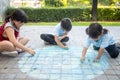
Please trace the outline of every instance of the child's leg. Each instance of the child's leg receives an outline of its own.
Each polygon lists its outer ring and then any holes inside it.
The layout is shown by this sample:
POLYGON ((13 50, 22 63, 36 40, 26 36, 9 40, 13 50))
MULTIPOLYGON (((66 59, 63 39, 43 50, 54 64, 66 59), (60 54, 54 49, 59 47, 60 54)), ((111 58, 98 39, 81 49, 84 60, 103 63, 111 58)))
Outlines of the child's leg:
POLYGON ((93 49, 98 51, 100 48, 101 47, 97 47, 93 45, 93 49))
POLYGON ((117 48, 120 53, 120 42, 117 42, 116 45, 117 48))
POLYGON ((111 45, 105 48, 112 58, 116 58, 119 54, 119 52, 115 45, 116 44, 112 45, 111 45))
POLYGON ((65 42, 69 41, 69 37, 66 37, 62 39, 61 42, 65 42))
POLYGON ((43 40, 51 44, 56 44, 55 40, 54 39, 54 35, 50 34, 41 34, 40 36, 42 40, 43 40))
MULTIPOLYGON (((24 37, 20 37, 16 40, 19 40, 17 41, 24 45, 26 45, 28 43, 29 39, 24 37)), ((19 53, 22 52, 24 51, 18 48, 16 48, 19 53)))
POLYGON ((19 42, 24 45, 26 45, 28 43, 29 39, 24 37, 22 37, 18 39, 18 43, 19 42))
POLYGON ((19 54, 18 53, 16 49, 12 43, 8 41, 1 41, 0 44, 0 52, 3 54, 15 57, 19 54))
POLYGON ((1 41, 0 44, 0 52, 5 51, 16 51, 16 49, 12 43, 8 41, 1 41))

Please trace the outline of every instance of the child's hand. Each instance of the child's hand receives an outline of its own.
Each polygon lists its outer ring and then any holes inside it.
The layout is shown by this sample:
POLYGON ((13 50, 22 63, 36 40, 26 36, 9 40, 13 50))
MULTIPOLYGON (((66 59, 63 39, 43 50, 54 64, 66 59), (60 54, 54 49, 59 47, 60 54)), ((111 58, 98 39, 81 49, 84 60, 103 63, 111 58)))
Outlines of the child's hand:
POLYGON ((35 52, 35 51, 30 49, 29 52, 30 54, 34 56, 35 52))
POLYGON ((80 60, 80 62, 84 62, 85 60, 85 58, 83 56, 80 60))
POLYGON ((66 45, 64 48, 64 49, 68 50, 69 49, 66 45))
POLYGON ((101 60, 96 58, 92 61, 95 62, 99 62, 101 60))

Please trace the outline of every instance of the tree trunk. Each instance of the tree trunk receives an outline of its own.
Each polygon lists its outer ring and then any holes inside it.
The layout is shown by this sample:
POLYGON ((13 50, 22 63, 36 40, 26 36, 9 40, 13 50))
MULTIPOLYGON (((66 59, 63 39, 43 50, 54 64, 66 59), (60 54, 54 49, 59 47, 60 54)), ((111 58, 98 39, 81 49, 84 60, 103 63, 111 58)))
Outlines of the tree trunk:
POLYGON ((92 7, 92 19, 93 21, 97 21, 97 10, 98 0, 93 0, 92 7))
POLYGON ((0 21, 1 23, 4 19, 4 13, 7 8, 10 4, 10 1, 12 0, 0 0, 0 21))

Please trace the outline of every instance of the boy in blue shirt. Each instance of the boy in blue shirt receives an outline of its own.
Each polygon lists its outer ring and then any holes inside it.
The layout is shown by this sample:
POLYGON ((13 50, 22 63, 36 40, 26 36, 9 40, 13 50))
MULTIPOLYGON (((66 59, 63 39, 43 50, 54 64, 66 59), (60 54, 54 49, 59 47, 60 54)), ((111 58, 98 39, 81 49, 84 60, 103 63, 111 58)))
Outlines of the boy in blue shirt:
POLYGON ((96 50, 98 50, 98 54, 96 58, 95 57, 94 62, 98 62, 100 59, 103 53, 104 49, 107 50, 107 51, 112 58, 114 58, 118 57, 119 53, 119 52, 115 44, 115 40, 114 40, 113 36, 112 36, 109 34, 107 29, 103 29, 101 25, 98 23, 94 23, 90 24, 90 25, 86 30, 87 35, 89 36, 87 40, 86 45, 83 49, 82 54, 81 61, 84 61, 85 59, 85 57, 87 50, 91 44, 93 44, 93 48, 96 50))
POLYGON ((42 34, 40 35, 41 39, 45 41, 46 42, 48 42, 50 44, 57 45, 61 47, 62 48, 67 49, 68 48, 65 44, 64 46, 64 42, 67 42, 69 39, 68 35, 67 37, 68 32, 72 29, 72 23, 70 19, 69 18, 65 18, 63 19, 62 19, 60 23, 57 24, 52 34, 42 34))

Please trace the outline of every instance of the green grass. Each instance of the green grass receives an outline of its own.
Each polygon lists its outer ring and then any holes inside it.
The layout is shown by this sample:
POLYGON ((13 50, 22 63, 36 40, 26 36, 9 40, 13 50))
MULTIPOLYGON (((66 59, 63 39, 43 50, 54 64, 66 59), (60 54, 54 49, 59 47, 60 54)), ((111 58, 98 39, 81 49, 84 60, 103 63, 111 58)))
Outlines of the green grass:
POLYGON ((57 24, 59 22, 29 22, 24 25, 31 25, 44 26, 53 26, 57 24))
MULTIPOLYGON (((24 25, 32 25, 45 26, 54 26, 60 22, 38 22, 34 23, 30 22, 24 25)), ((104 26, 120 26, 120 22, 97 22, 103 25, 104 26)), ((72 22, 73 26, 89 26, 90 23, 93 23, 91 22, 72 22)))
MULTIPOLYGON (((28 25, 33 26, 31 25, 35 26, 33 25, 42 26, 54 26, 60 22, 29 22, 24 25, 30 26, 28 25)), ((118 26, 119 27, 120 26, 120 22, 111 22, 99 21, 98 23, 102 24, 104 26, 118 26)), ((72 22, 73 26, 89 26, 90 23, 93 23, 91 22, 72 22)), ((3 23, 1 22, 0 22, 1 25, 3 23)))

